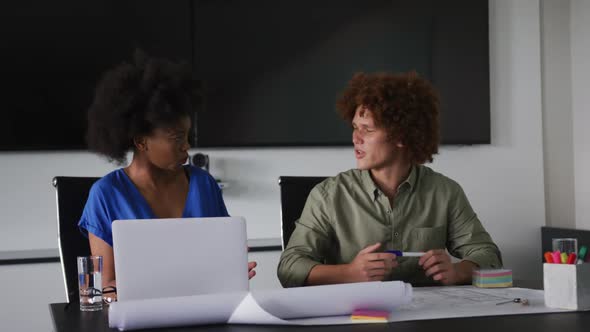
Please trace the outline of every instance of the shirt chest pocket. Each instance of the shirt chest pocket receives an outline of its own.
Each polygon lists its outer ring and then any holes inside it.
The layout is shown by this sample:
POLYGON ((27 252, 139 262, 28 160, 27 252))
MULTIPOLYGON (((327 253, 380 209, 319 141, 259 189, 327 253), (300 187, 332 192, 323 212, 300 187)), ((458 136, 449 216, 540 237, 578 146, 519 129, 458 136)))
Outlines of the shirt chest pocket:
POLYGON ((447 237, 446 230, 446 226, 440 226, 436 227, 432 227, 416 228, 412 229, 410 235, 409 242, 407 243, 409 251, 427 251, 433 249, 445 249, 447 237))

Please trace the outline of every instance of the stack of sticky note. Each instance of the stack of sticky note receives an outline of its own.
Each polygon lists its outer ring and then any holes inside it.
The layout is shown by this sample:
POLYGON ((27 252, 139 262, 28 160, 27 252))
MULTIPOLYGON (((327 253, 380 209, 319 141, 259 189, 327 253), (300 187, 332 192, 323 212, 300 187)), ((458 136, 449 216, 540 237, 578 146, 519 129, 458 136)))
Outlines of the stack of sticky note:
POLYGON ((354 310, 351 316, 351 320, 355 321, 372 322, 387 322, 390 312, 385 311, 371 310, 358 309, 354 310))
POLYGON ((488 288, 512 287, 513 283, 512 276, 512 271, 509 269, 481 269, 479 270, 474 270, 472 277, 472 284, 477 287, 488 288))

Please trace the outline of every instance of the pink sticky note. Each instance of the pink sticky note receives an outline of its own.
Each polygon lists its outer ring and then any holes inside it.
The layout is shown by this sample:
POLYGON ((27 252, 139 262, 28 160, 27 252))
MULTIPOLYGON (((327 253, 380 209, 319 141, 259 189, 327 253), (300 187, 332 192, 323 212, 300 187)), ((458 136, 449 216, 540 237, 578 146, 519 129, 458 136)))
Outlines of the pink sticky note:
POLYGON ((381 318, 385 317, 386 319, 389 315, 391 313, 386 311, 370 310, 358 309, 353 311, 352 316, 359 316, 370 317, 381 318))

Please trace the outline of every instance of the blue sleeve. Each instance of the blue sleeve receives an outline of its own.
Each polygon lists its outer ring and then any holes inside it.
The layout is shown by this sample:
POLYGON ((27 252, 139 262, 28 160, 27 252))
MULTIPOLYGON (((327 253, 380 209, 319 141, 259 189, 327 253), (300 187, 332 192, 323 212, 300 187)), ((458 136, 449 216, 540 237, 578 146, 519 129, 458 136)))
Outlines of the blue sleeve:
POLYGON ((112 247, 113 246, 112 237, 112 220, 110 211, 109 211, 105 193, 102 187, 103 183, 100 180, 92 186, 82 215, 78 225, 81 232, 88 237, 88 233, 91 233, 104 241, 112 247))
POLYGON ((213 202, 210 202, 214 204, 215 204, 217 217, 225 217, 229 216, 229 215, 224 202, 221 189, 220 189, 219 185, 215 179, 209 173, 209 180, 212 190, 213 194, 213 202))

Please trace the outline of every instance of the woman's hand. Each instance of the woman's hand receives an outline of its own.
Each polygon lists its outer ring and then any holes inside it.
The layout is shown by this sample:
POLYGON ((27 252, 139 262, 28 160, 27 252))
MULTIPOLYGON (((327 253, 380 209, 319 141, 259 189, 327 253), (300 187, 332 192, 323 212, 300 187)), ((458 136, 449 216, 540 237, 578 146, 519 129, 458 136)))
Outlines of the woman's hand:
POLYGON ((253 278, 256 274, 256 271, 254 269, 257 265, 258 264, 254 261, 250 262, 248 262, 248 275, 249 279, 253 278))

